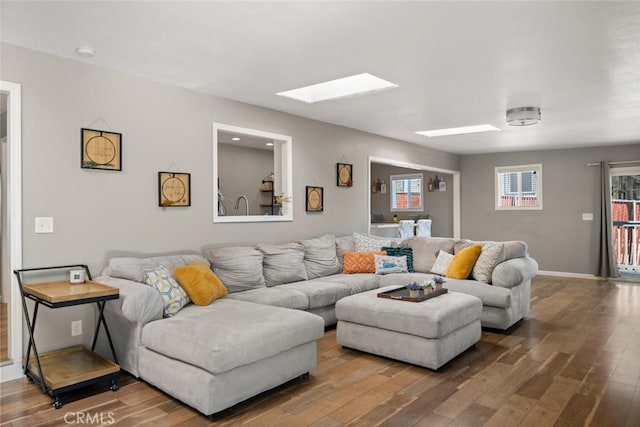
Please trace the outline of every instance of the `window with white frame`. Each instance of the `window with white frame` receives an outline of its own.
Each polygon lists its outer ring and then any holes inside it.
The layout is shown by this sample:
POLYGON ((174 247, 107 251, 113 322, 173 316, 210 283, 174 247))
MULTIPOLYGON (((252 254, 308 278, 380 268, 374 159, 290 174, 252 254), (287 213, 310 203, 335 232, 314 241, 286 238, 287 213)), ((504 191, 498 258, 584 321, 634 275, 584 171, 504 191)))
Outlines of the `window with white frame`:
POLYGON ((529 165, 509 166, 495 168, 495 210, 521 210, 542 209, 542 164, 529 165))
POLYGON ((423 192, 422 190, 423 174, 405 174, 401 175, 390 175, 391 195, 391 211, 419 211, 423 210, 423 192))

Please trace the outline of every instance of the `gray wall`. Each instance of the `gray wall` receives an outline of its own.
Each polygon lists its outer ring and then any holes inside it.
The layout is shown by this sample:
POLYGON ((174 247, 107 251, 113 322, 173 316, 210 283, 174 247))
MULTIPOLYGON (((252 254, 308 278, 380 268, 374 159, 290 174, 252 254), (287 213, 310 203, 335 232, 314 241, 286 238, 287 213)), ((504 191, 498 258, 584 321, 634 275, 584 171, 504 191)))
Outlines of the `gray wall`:
MULTIPOLYGON (((23 266, 27 267, 87 263, 94 274, 98 274, 110 256, 125 253, 163 253, 175 251, 197 251, 210 244, 287 241, 332 233, 337 235, 368 231, 368 157, 372 156, 459 170, 459 157, 455 155, 184 89, 142 79, 101 67, 3 44, 0 79, 22 84, 23 167, 23 266), (212 122, 217 122, 293 136, 294 222, 235 224, 212 224, 212 122), (123 172, 80 169, 80 128, 89 126, 123 133, 123 172), (192 207, 164 209, 157 206, 157 172, 168 169, 173 163, 178 171, 191 173, 192 207), (305 185, 324 186, 324 213, 308 214, 304 211, 305 185), (354 164, 354 187, 336 187, 336 165, 339 161, 354 164), (35 216, 53 216, 54 234, 34 234, 33 225, 35 216)), ((84 307, 58 310, 55 314, 43 309, 39 317, 43 347, 58 347, 75 343, 70 336, 70 320, 85 319, 84 343, 88 342, 94 312, 84 307)))
POLYGON ((410 219, 411 217, 422 213, 429 214, 432 220, 432 235, 439 237, 453 237, 453 176, 449 174, 445 174, 427 171, 417 171, 413 169, 399 167, 391 165, 376 163, 371 163, 371 175, 373 182, 377 179, 384 180, 387 185, 387 194, 377 193, 371 193, 371 214, 383 214, 385 220, 391 220, 394 213, 398 215, 399 220, 406 219, 410 219), (417 172, 422 173, 424 189, 423 193, 424 201, 422 212, 390 212, 390 176, 396 174, 409 174, 417 172), (436 191, 430 193, 427 189, 427 183, 429 178, 433 178, 437 175, 440 178, 444 178, 446 185, 446 191, 442 192, 436 191))
POLYGON ((261 181, 274 170, 274 155, 273 151, 259 149, 228 144, 218 144, 220 188, 224 197, 224 205, 226 209, 226 215, 230 216, 245 215, 245 201, 240 202, 238 211, 233 210, 238 196, 245 195, 249 201, 249 215, 262 215, 268 211, 260 207, 260 203, 268 203, 273 193, 267 193, 263 196, 260 191, 261 181))
POLYGON ((530 253, 538 262, 541 270, 573 273, 596 274, 599 243, 599 227, 600 203, 599 168, 586 166, 587 162, 635 160, 640 159, 640 144, 599 148, 555 150, 461 156, 461 237, 481 240, 523 240, 528 243, 530 253), (543 210, 521 211, 496 211, 494 207, 494 167, 542 163, 543 197, 543 210), (582 221, 582 213, 594 213, 594 221, 582 221))

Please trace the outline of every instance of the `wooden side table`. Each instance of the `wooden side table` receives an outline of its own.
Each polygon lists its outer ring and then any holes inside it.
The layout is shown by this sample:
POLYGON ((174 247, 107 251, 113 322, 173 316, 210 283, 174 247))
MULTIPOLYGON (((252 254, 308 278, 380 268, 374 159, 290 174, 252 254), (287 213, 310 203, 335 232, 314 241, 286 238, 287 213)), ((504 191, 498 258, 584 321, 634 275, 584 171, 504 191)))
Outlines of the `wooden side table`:
POLYGON ((116 378, 120 371, 116 354, 108 327, 103 313, 106 301, 119 298, 119 289, 91 281, 91 276, 87 265, 70 265, 65 266, 25 269, 13 271, 17 277, 22 299, 23 311, 29 334, 29 343, 25 360, 24 371, 27 377, 41 386, 43 393, 47 393, 54 398, 53 406, 58 410, 62 405, 60 394, 103 381, 110 381, 110 388, 113 392, 118 389, 116 378), (42 354, 38 353, 34 335, 39 306, 43 305, 52 309, 94 303, 100 310, 92 345, 90 350, 80 346, 58 350, 42 354), (24 273, 48 270, 82 268, 87 272, 88 281, 80 284, 73 284, 68 281, 60 281, 37 283, 25 285, 22 280, 24 273), (101 326, 103 326, 111 349, 113 361, 108 360, 94 352, 101 326), (29 316, 26 299, 34 301, 35 305, 32 317, 29 316))

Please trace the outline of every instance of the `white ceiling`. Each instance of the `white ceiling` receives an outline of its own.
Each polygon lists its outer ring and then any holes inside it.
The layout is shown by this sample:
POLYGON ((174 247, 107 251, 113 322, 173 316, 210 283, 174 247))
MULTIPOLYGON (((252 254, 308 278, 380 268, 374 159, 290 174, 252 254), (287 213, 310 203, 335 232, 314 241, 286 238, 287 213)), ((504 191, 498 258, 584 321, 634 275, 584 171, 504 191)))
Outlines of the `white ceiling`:
POLYGON ((397 2, 183 2, 56 2, 2 1, 0 7, 1 41, 95 64, 159 81, 455 153, 475 153, 640 143, 640 2, 397 2), (334 101, 306 104, 274 95, 278 92, 366 71, 397 84, 400 88, 334 101), (504 130, 499 132, 432 138, 415 135, 414 131, 471 125, 489 123, 504 130), (508 127, 504 121, 506 108, 538 105, 542 110, 542 124, 529 127, 508 127), (92 45, 98 54, 90 60, 75 56, 76 46, 92 45))

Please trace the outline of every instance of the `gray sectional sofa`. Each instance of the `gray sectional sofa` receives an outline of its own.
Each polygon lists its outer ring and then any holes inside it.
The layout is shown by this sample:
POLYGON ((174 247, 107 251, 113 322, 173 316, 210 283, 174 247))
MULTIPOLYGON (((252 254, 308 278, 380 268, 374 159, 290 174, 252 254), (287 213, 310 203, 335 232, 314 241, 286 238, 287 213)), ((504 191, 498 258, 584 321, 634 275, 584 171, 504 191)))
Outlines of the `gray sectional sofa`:
MULTIPOLYGON (((284 244, 260 244, 255 246, 207 248, 202 255, 173 255, 139 258, 113 257, 96 281, 120 288, 120 299, 107 302, 105 313, 122 369, 150 383, 207 415, 218 412, 259 393, 310 372, 316 365, 316 341, 323 335, 325 326, 336 324, 335 303, 344 297, 390 285, 403 285, 432 278, 430 271, 440 250, 454 254, 474 242, 442 238, 418 237, 403 241, 356 234, 336 238, 332 235, 284 244), (144 283, 144 270, 162 265, 170 269, 193 262, 207 262, 229 291, 229 295, 206 306, 187 305, 172 317, 163 318, 163 302, 159 292, 144 283), (415 272, 380 275, 370 273, 342 274, 342 255, 346 252, 390 247, 412 248, 415 272)), ((526 243, 514 241, 501 243, 504 259, 490 272, 491 284, 470 280, 447 279, 445 286, 451 291, 473 295, 482 301, 481 323, 483 327, 506 329, 528 314, 531 279, 537 272, 537 263, 528 256, 526 243)), ((98 350, 106 355, 110 354, 104 340, 99 340, 98 350)))

